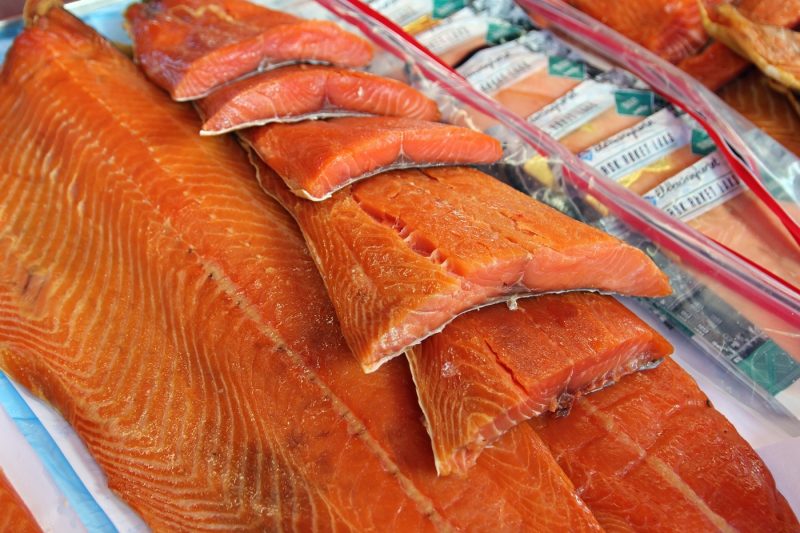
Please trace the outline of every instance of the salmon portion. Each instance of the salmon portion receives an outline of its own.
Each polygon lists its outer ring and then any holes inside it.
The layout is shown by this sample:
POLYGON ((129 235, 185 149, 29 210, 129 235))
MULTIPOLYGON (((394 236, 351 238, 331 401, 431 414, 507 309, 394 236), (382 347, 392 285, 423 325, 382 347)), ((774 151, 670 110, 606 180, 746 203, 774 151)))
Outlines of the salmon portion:
POLYGON ((277 175, 255 158, 261 185, 293 214, 302 230, 334 304, 346 340, 367 373, 436 332, 461 313, 480 306, 524 294, 584 289, 648 296, 661 296, 670 293, 669 281, 645 254, 609 235, 574 220, 473 168, 456 167, 386 172, 342 190, 325 202, 311 203, 292 195, 277 175))
POLYGON ((800 34, 779 26, 755 23, 745 16, 731 4, 722 4, 710 12, 703 10, 703 22, 708 33, 754 63, 764 74, 793 89, 800 90, 800 34))
POLYGON ((547 68, 543 68, 519 81, 502 88, 493 94, 495 99, 517 115, 524 118, 541 109, 565 94, 579 84, 583 80, 574 78, 549 75, 547 68))
POLYGON ((725 86, 718 94, 723 100, 734 108, 787 149, 800 157, 800 112, 795 111, 790 101, 783 95, 778 93, 771 88, 767 78, 755 71, 725 86))
POLYGON ((150 0, 131 5, 125 14, 137 61, 151 80, 169 92, 173 99, 181 101, 201 98, 219 86, 251 72, 286 63, 312 61, 351 67, 365 66, 372 58, 372 47, 368 42, 342 29, 332 22, 304 20, 285 13, 268 9, 243 0, 150 0))
POLYGON ((694 152, 688 144, 673 151, 656 161, 634 171, 619 179, 620 183, 640 195, 650 190, 681 171, 689 167, 700 160, 703 156, 694 152))
POLYGON ((495 162, 503 156, 502 145, 492 137, 472 129, 435 122, 404 118, 386 117, 349 117, 320 121, 310 121, 294 124, 273 124, 246 131, 243 135, 263 161, 279 174, 291 191, 296 195, 316 201, 327 199, 336 191, 356 181, 392 168, 420 167, 459 164, 487 164, 495 162))
POLYGON ((32 514, 15 490, 0 468, 0 532, 31 533, 38 533, 42 531, 32 514))
POLYGON ((408 85, 395 80, 362 72, 330 67, 310 65, 293 65, 269 71, 234 82, 217 90, 207 97, 196 102, 204 121, 201 134, 218 134, 271 122, 290 122, 313 118, 367 114, 405 117, 435 121, 441 117, 435 102, 408 85))
POLYGON ((581 10, 670 62, 677 62, 698 52, 707 40, 696 0, 568 0, 568 3, 581 10))
POLYGON ((623 531, 716 531, 787 532, 800 530, 800 525, 761 459, 725 418, 716 411, 688 374, 672 361, 667 360, 656 369, 626 376, 619 384, 578 400, 569 416, 560 418, 549 416, 533 419, 532 424, 576 486, 578 491, 606 530, 623 531))
POLYGON ((513 531, 599 531, 597 523, 531 428, 521 428, 482 456, 467 480, 438 479, 408 368, 398 359, 377 376, 365 376, 345 345, 320 276, 289 213, 260 190, 242 150, 231 137, 198 137, 199 121, 190 106, 177 105, 141 75, 130 61, 67 12, 55 8, 17 38, 0 77, 0 288, 0 367, 18 382, 53 404, 75 428, 107 477, 109 485, 157 531, 373 530, 377 531, 496 530, 499 524, 513 531))
POLYGON ((558 139, 560 143, 572 152, 576 154, 624 130, 634 126, 643 120, 644 116, 636 115, 622 115, 614 109, 608 109, 593 119, 558 139))
POLYGON ((518 423, 548 411, 568 411, 575 398, 613 383, 622 376, 648 366, 672 352, 672 347, 666 340, 612 297, 588 293, 571 293, 539 296, 519 302, 517 311, 509 311, 505 305, 499 304, 460 316, 441 332, 406 352, 433 445, 437 470, 440 475, 465 474, 486 446, 493 443, 518 423))

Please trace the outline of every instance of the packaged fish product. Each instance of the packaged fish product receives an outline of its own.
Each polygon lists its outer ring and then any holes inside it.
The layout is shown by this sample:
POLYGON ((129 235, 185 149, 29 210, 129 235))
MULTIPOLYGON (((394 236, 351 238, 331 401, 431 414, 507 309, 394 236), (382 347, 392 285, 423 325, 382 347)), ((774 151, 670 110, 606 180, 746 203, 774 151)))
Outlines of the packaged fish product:
POLYGON ((274 124, 251 129, 243 133, 244 138, 259 156, 279 175, 294 194, 316 201, 327 199, 336 191, 354 182, 392 169, 425 167, 460 164, 490 164, 500 159, 504 153, 501 144, 493 137, 465 127, 414 119, 387 117, 351 117, 291 124, 274 124))
POLYGON ((252 76, 225 86, 195 103, 203 118, 202 135, 226 133, 238 129, 274 122, 293 122, 311 119, 365 115, 388 115, 438 121, 440 114, 435 102, 407 84, 384 77, 357 71, 317 65, 297 65, 283 67, 252 76))
POLYGON ((480 51, 459 67, 458 71, 478 90, 492 97, 519 116, 527 117, 559 98, 589 77, 593 68, 585 62, 574 52, 549 32, 528 32, 519 39, 480 51))
POLYGON ((635 125, 601 142, 578 154, 580 158, 596 168, 605 176, 640 194, 649 190, 663 181, 691 165, 716 148, 714 143, 703 129, 687 115, 670 108, 665 108, 635 125))

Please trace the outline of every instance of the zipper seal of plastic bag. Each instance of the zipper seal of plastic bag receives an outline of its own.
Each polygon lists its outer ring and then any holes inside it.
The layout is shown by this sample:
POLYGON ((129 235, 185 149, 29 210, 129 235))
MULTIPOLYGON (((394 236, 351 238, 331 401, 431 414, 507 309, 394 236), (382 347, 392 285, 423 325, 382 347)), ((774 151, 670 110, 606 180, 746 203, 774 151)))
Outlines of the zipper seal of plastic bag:
POLYGON ((673 65, 560 0, 517 0, 520 6, 541 16, 557 27, 580 39, 583 43, 598 49, 604 56, 612 58, 647 83, 656 91, 696 119, 708 132, 739 179, 745 183, 762 203, 775 215, 800 246, 800 225, 785 210, 766 188, 757 173, 756 157, 741 137, 714 109, 709 103, 717 99, 710 91, 673 65))
POLYGON ((674 253, 690 266, 719 281, 795 327, 800 328, 800 294, 749 261, 742 261, 738 255, 653 206, 622 186, 604 179, 599 173, 544 133, 509 111, 489 97, 475 90, 462 76, 446 65, 399 27, 359 0, 315 0, 321 5, 357 28, 385 50, 400 58, 413 62, 429 79, 442 85, 451 95, 474 109, 499 120, 539 153, 563 163, 564 170, 579 188, 611 208, 615 215, 625 223, 657 244, 674 253), (385 31, 390 37, 380 34, 385 31))

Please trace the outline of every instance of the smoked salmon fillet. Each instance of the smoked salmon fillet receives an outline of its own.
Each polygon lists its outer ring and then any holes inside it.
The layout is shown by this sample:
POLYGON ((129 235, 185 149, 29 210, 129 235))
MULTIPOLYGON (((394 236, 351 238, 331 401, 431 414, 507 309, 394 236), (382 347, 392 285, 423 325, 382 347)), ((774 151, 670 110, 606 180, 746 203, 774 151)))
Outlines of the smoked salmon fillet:
POLYGON ((419 167, 454 164, 491 164, 503 156, 502 145, 493 137, 465 127, 415 119, 392 117, 348 117, 319 121, 308 121, 292 124, 272 124, 244 131, 243 136, 261 158, 279 175, 294 194, 315 201, 325 200, 338 190, 353 182, 392 168, 419 167))
POLYGON ((201 98, 217 87, 251 72, 285 63, 315 61, 349 67, 365 66, 372 58, 372 46, 363 39, 344 30, 334 23, 326 21, 305 20, 241 0, 150 0, 131 5, 125 14, 137 61, 151 80, 169 92, 173 98, 180 101, 201 98))
POLYGON ((42 531, 32 514, 25 504, 21 499, 0 468, 0 532, 5 533, 39 533, 42 531))
POLYGON ((758 455, 738 434, 735 429, 710 403, 691 378, 674 362, 666 360, 656 369, 627 376, 616 385, 578 400, 569 416, 560 418, 549 416, 539 417, 531 422, 569 476, 603 527, 610 531, 693 531, 798 532, 800 526, 783 496, 777 490, 772 476, 758 455))
POLYGON ((580 223, 473 168, 451 167, 387 172, 348 187, 324 202, 308 202, 292 194, 277 175, 253 155, 261 185, 290 211, 298 222, 331 297, 345 338, 367 373, 436 332, 461 313, 480 306, 525 294, 587 289, 643 296, 662 296, 671 292, 667 278, 644 253, 590 226, 580 223))
POLYGON ((517 310, 512 312, 502 303, 461 315, 441 332, 406 352, 433 445, 439 475, 463 474, 472 466, 483 449, 518 423, 548 411, 567 411, 576 397, 615 382, 623 375, 647 367, 672 352, 672 347, 666 340, 612 297, 589 293, 570 293, 541 296, 520 301, 517 310))
POLYGON ((320 276, 290 215, 260 190, 245 155, 231 136, 200 137, 194 109, 172 102, 120 53, 64 10, 52 9, 16 39, 0 76, 0 318, 0 369, 59 409, 76 430, 106 475, 110 486, 156 531, 372 530, 381 531, 479 530, 598 531, 598 525, 532 429, 521 426, 483 455, 465 480, 438 478, 408 368, 400 358, 378 375, 365 376, 345 345, 320 276))
POLYGON ((437 120, 441 117, 436 103, 408 85, 395 80, 358 71, 314 65, 295 65, 272 70, 234 82, 217 90, 207 97, 196 102, 204 120, 201 134, 217 134, 270 122, 290 122, 313 118, 368 114, 406 117, 427 120, 437 120))

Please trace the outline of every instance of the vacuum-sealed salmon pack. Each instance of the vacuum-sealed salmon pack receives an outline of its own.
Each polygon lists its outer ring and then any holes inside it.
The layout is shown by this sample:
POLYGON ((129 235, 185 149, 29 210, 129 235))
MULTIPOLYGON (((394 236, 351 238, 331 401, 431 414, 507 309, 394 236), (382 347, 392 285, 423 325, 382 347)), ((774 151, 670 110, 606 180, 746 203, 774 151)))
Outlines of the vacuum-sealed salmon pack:
MULTIPOLYGON (((785 285, 690 226, 727 204, 712 201, 681 221, 679 216, 712 193, 694 189, 674 198, 699 177, 721 200, 734 201, 744 195, 710 157, 723 151, 693 133, 706 127, 662 102, 632 74, 610 70, 550 31, 537 31, 473 54, 461 66, 473 74, 469 81, 396 26, 355 0, 259 2, 243 0, 127 0, 109 15, 119 27, 125 19, 131 47, 118 47, 55 2, 34 0, 0 76, 0 185, 13 193, 0 199, 0 300, 4 301, 0 331, 0 428, 7 406, 38 405, 26 388, 65 415, 62 426, 84 448, 59 456, 59 434, 36 451, 88 529, 153 530, 272 529, 579 531, 680 524, 682 530, 797 530, 792 488, 777 483, 747 430, 738 413, 778 441, 797 434, 798 362, 791 357, 799 303, 785 285), (707 151, 639 196, 588 162, 587 151, 629 177, 693 143, 707 151), (510 110, 491 96, 536 95, 534 79, 555 88, 533 106, 510 110), (717 360, 739 381, 691 368, 691 357, 717 360), (621 144, 647 137, 647 143, 608 157, 601 145, 622 134, 621 144), (582 129, 585 147, 556 142, 582 129), (601 116, 611 116, 617 126, 592 134, 601 116), (663 121, 672 135, 651 135, 647 125, 663 121), (121 500, 93 501, 109 485, 121 500), (52 240, 53 227, 66 227, 61 240, 52 240), (711 404, 730 396, 730 411, 711 404), (136 519, 106 511, 119 505, 136 519), (87 475, 75 457, 95 468, 87 475)), ((30 430, 36 417, 62 419, 46 407, 32 415, 16 408, 19 431, 30 430)), ((450 17, 481 9, 455 2, 450 17)))

